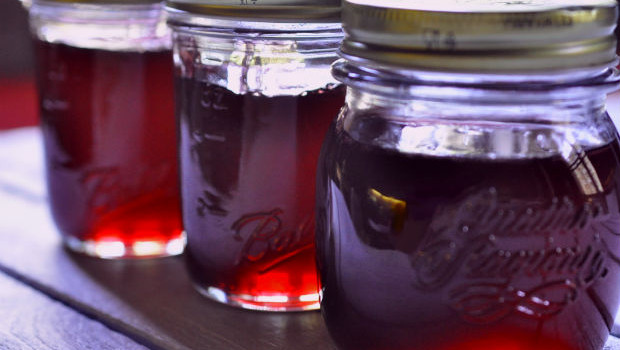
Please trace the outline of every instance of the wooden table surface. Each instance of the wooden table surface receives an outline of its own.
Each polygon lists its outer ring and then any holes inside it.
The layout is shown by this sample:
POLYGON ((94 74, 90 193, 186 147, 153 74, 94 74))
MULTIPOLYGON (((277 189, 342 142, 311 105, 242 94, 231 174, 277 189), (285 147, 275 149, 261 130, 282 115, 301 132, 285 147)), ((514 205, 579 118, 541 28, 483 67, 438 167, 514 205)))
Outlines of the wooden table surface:
MULTIPOLYGON (((0 349, 191 349, 242 350, 282 349, 301 350, 308 349, 336 350, 335 346, 329 338, 319 312, 291 313, 287 314, 246 311, 229 307, 207 300, 194 291, 180 257, 155 260, 127 261, 106 261, 75 255, 62 248, 59 235, 50 218, 43 179, 43 168, 40 130, 36 128, 22 128, 0 132, 0 349)), ((620 122, 620 94, 614 94, 609 105, 615 121, 620 122)), ((620 350, 620 339, 611 336, 605 350, 620 350)), ((616 326, 613 333, 620 335, 620 327, 616 326)))

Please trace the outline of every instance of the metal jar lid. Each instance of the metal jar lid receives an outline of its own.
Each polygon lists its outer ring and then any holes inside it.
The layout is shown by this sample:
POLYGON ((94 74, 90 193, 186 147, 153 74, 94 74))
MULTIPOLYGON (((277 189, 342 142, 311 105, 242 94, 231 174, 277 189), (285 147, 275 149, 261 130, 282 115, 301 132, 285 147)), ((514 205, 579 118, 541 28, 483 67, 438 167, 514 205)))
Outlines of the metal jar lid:
POLYGON ((163 0, 30 0, 30 2, 35 3, 45 2, 48 3, 73 4, 98 5, 131 5, 156 4, 163 3, 163 0))
POLYGON ((420 69, 462 72, 487 72, 512 73, 551 70, 567 70, 585 67, 604 67, 612 65, 616 62, 614 30, 618 13, 616 0, 435 0, 431 1, 401 0, 344 0, 342 19, 346 36, 341 49, 342 55, 349 60, 420 69))
POLYGON ((341 0, 167 0, 166 4, 169 9, 186 13, 221 19, 245 20, 252 21, 297 22, 340 22, 341 0))

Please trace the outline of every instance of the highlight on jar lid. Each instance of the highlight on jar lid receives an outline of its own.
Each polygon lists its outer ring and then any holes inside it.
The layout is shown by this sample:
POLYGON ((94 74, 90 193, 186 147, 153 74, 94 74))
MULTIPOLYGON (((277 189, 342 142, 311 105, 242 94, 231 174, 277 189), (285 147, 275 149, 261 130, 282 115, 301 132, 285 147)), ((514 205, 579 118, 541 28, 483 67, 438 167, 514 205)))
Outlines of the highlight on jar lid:
POLYGON ((614 33, 618 12, 616 0, 507 0, 503 1, 463 0, 344 0, 342 18, 345 37, 341 50, 342 55, 349 60, 419 69, 464 72, 488 72, 511 73, 550 70, 568 70, 586 67, 610 67, 618 60, 615 51, 616 40, 614 33))
POLYGON ((178 11, 215 18, 260 21, 299 22, 340 22, 341 0, 168 0, 166 3, 169 10, 178 11))

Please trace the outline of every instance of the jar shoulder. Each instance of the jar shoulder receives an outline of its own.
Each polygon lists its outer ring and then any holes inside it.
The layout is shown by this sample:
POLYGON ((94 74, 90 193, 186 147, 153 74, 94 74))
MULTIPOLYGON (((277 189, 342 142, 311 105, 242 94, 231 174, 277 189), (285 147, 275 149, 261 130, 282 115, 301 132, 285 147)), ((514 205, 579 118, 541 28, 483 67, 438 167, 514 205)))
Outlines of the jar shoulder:
POLYGON ((552 102, 526 106, 500 103, 487 105, 452 101, 394 100, 375 101, 348 93, 346 105, 339 117, 337 128, 341 137, 345 135, 362 144, 406 154, 431 156, 497 159, 517 159, 542 158, 559 155, 569 159, 573 153, 604 146, 618 139, 618 133, 604 107, 597 103, 554 106, 552 102))

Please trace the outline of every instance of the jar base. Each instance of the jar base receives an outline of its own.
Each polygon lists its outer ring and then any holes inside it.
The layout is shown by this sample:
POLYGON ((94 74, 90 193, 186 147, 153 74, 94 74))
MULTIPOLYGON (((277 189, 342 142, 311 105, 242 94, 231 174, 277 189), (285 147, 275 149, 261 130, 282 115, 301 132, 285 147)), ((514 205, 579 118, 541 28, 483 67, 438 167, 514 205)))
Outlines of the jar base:
POLYGON ((257 311, 280 312, 292 312, 318 310, 320 306, 318 293, 297 296, 283 295, 260 295, 234 294, 212 286, 202 286, 194 283, 195 289, 202 295, 210 299, 230 306, 257 311))
POLYGON ((107 238, 104 240, 82 240, 76 237, 66 236, 63 238, 65 247, 74 252, 102 259, 131 259, 154 258, 159 258, 179 255, 183 253, 186 243, 186 236, 184 231, 179 236, 166 240, 136 240, 126 241, 107 238))

